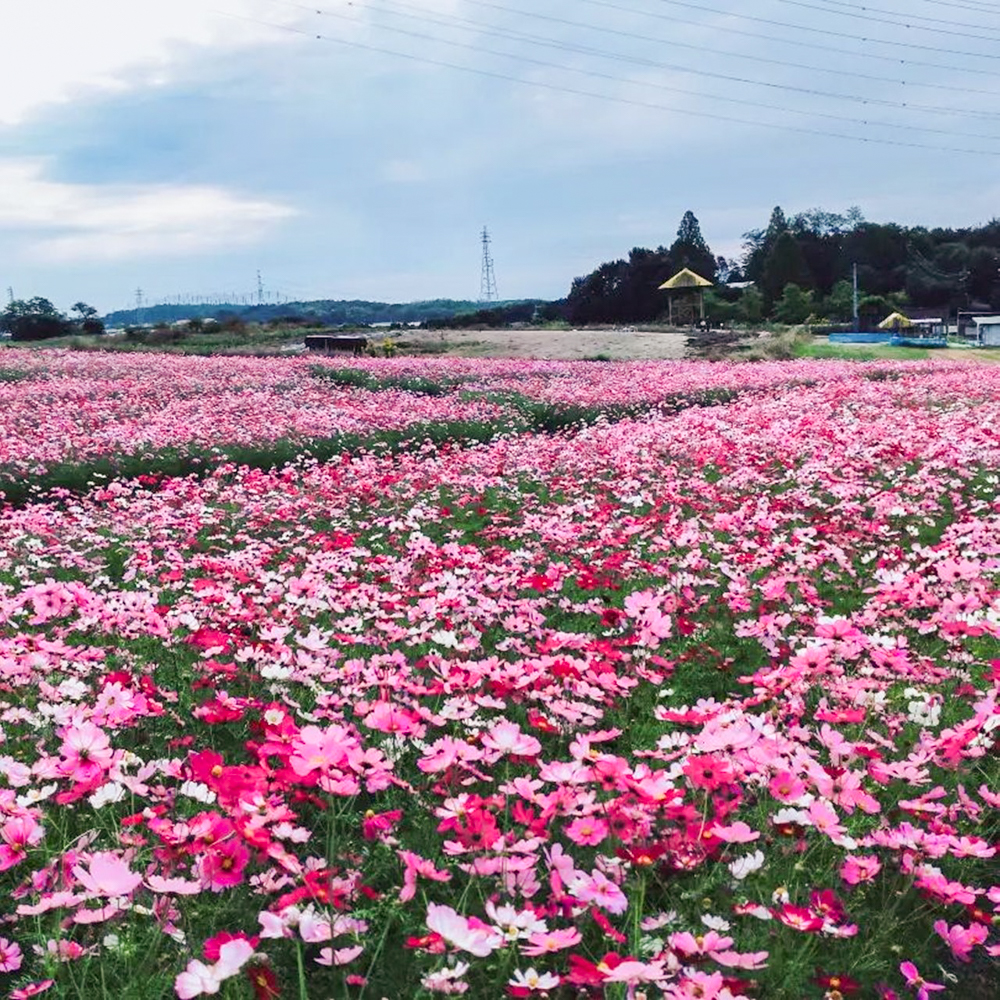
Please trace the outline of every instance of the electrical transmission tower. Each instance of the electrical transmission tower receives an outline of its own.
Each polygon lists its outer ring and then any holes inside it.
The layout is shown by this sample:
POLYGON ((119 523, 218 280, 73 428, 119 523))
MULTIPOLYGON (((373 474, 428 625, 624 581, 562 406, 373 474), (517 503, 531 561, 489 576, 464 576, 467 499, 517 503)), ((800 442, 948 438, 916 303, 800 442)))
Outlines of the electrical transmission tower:
POLYGON ((136 289, 136 297, 135 302, 136 306, 135 311, 135 326, 141 326, 144 318, 144 294, 141 287, 136 289))
POLYGON ((493 261, 490 249, 490 238, 488 229, 484 226, 481 239, 483 250, 481 279, 480 302, 498 302, 498 295, 493 261))

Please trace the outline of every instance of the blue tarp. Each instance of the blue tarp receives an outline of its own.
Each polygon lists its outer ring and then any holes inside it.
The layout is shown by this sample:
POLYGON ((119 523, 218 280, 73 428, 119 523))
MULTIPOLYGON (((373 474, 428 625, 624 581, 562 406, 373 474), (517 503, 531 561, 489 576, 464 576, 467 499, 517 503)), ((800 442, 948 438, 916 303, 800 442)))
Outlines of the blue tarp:
POLYGON ((889 343, 893 334, 886 332, 848 332, 846 333, 833 333, 829 334, 829 342, 834 343, 889 343))

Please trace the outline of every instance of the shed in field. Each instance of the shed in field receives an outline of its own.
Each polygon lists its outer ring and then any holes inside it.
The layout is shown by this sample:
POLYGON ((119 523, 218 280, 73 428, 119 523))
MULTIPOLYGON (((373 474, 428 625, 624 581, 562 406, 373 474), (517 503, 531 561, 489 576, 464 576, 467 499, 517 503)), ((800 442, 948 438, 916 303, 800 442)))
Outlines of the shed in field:
POLYGON ((1000 347, 1000 315, 992 316, 976 316, 971 319, 976 330, 978 343, 982 346, 1000 347))
POLYGON ((713 286, 711 282, 685 267, 658 288, 668 292, 668 320, 671 325, 694 326, 697 319, 704 321, 704 290, 713 286))

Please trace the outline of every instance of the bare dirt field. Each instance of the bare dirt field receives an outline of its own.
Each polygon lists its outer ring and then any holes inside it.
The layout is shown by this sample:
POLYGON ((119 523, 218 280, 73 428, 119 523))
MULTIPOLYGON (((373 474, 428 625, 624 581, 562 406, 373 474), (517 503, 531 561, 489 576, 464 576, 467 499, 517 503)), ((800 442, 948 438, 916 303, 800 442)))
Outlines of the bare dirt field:
POLYGON ((514 357, 575 360, 602 357, 616 360, 629 359, 684 359, 687 334, 680 332, 647 332, 630 329, 591 329, 551 330, 526 329, 522 330, 412 330, 399 335, 398 344, 405 353, 437 353, 466 357, 514 357))

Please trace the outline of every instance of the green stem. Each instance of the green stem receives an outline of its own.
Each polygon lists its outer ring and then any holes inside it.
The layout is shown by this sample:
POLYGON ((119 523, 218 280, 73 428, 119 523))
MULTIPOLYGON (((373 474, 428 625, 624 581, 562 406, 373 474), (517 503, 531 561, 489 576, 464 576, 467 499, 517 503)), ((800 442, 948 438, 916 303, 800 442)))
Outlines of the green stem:
POLYGON ((309 1000, 306 982, 306 977, 304 963, 303 950, 301 942, 296 941, 296 955, 298 976, 299 1000, 309 1000))

